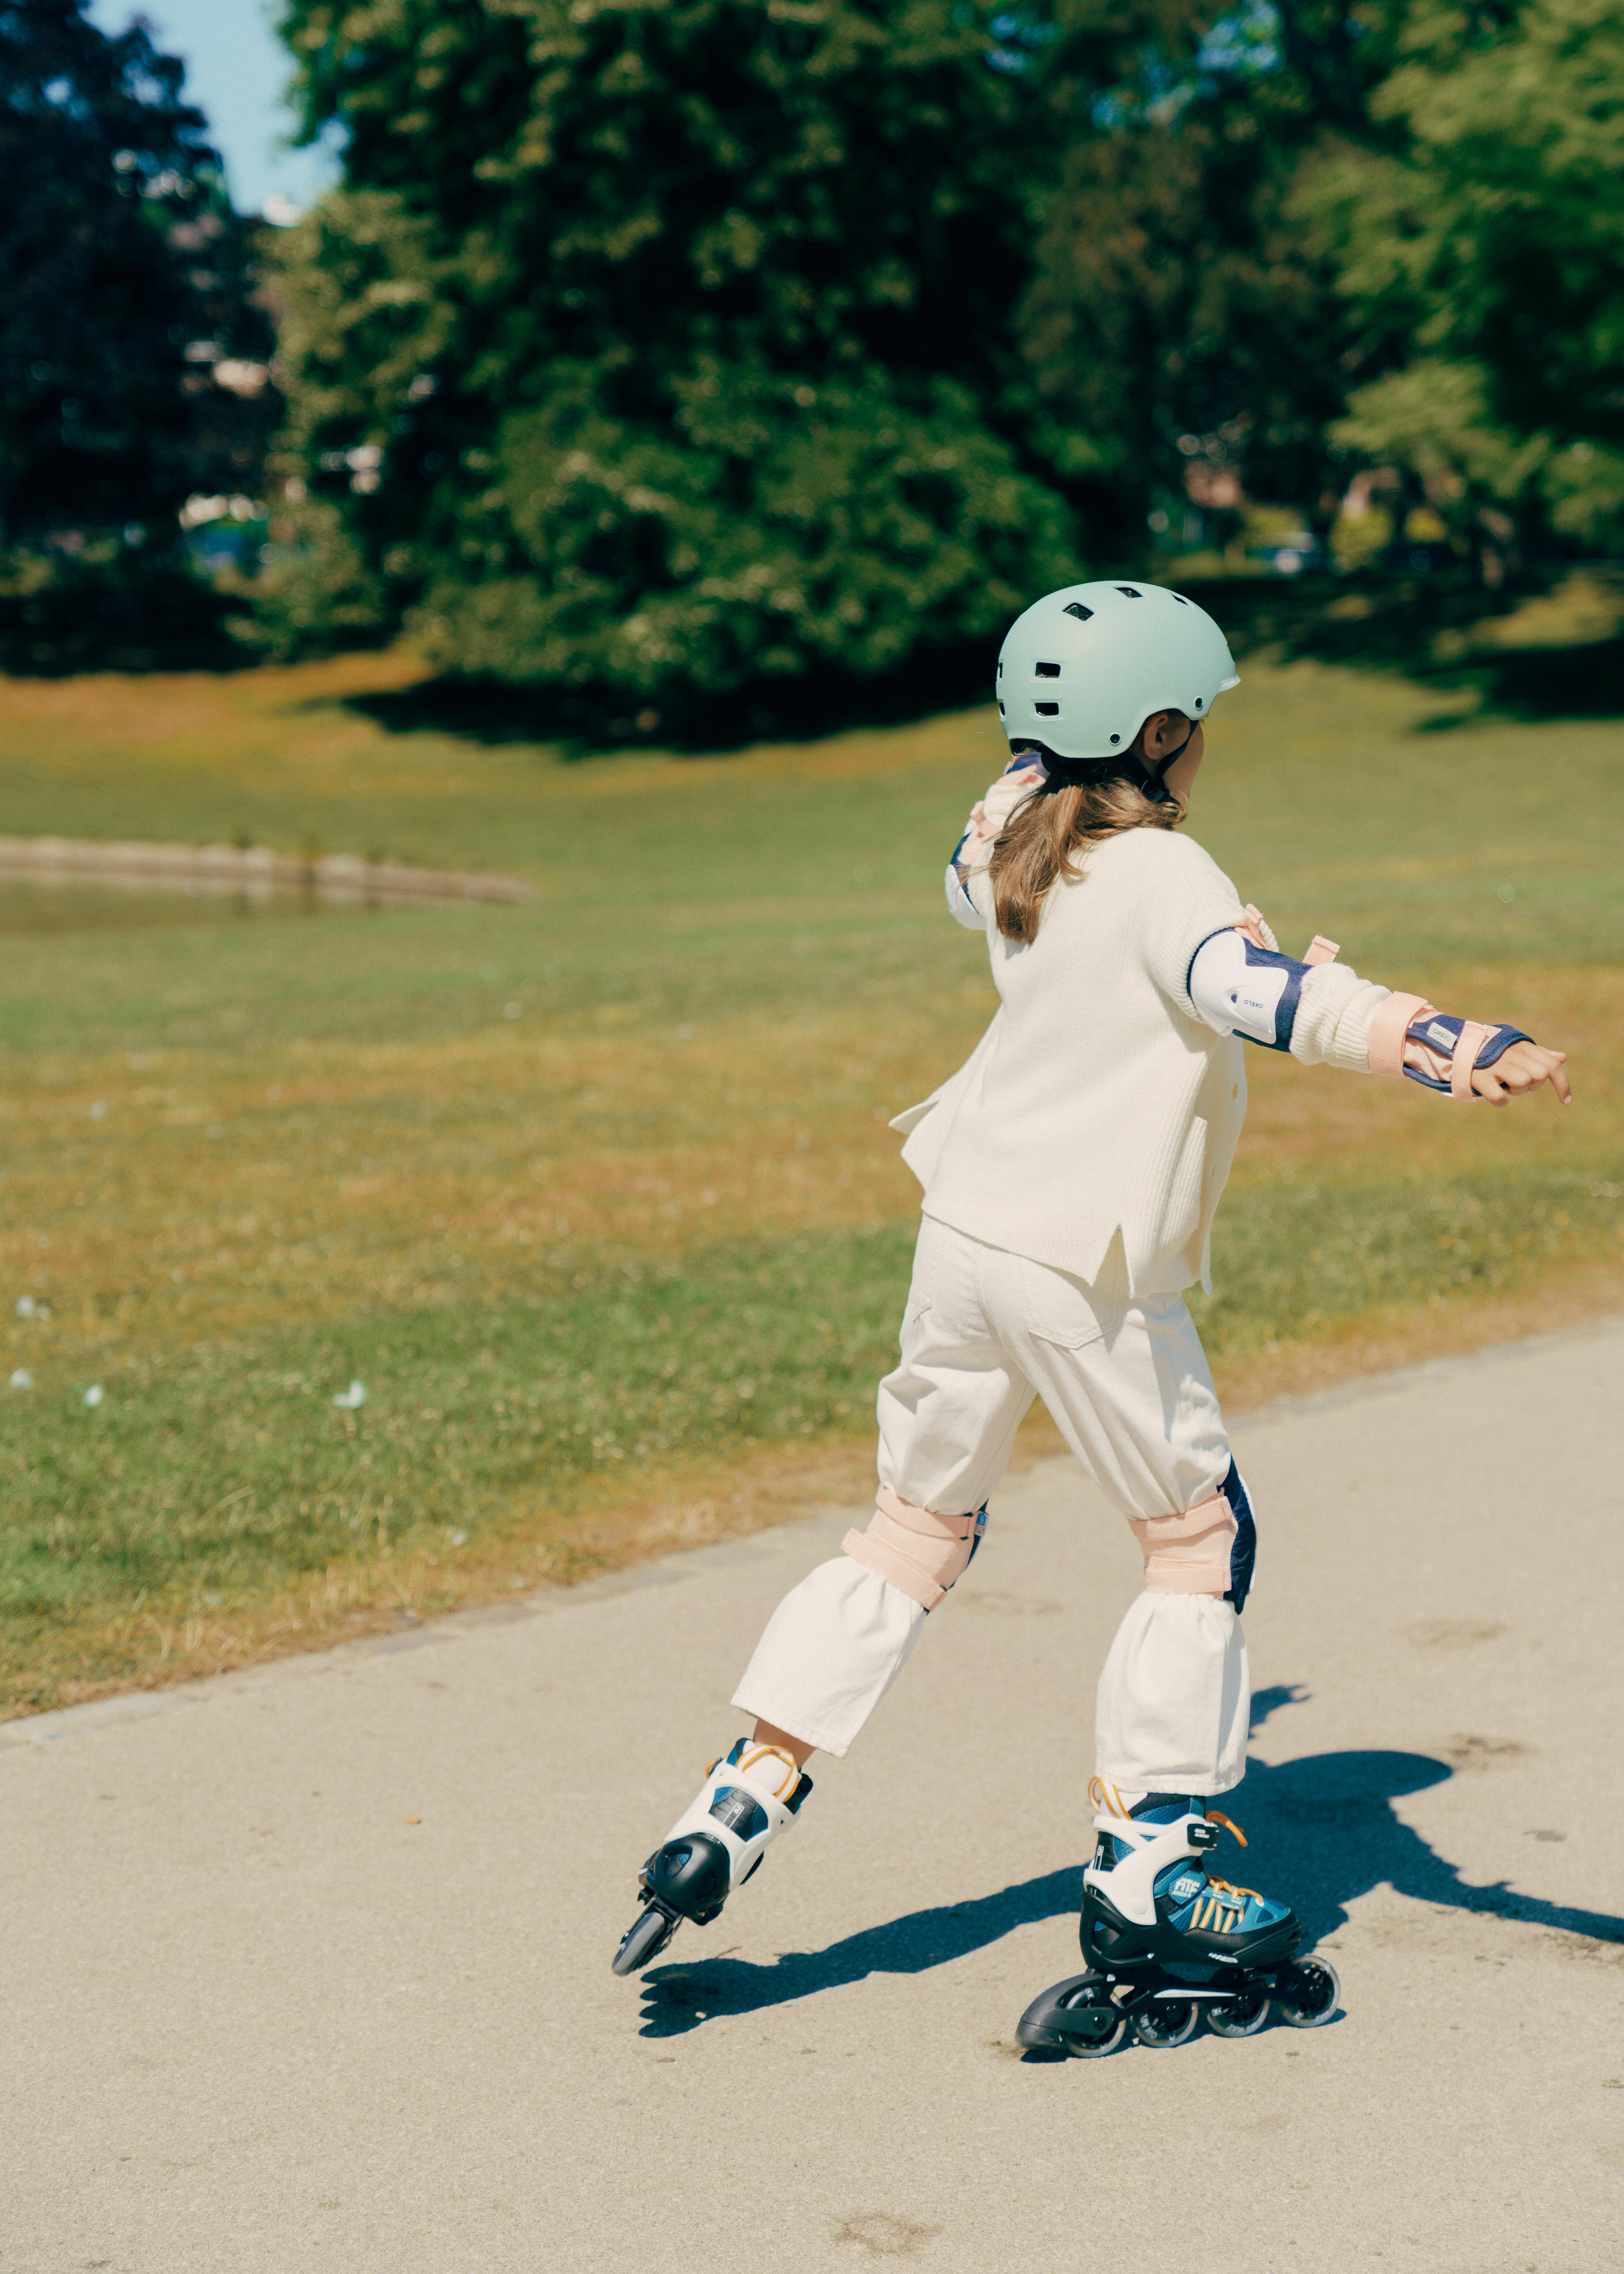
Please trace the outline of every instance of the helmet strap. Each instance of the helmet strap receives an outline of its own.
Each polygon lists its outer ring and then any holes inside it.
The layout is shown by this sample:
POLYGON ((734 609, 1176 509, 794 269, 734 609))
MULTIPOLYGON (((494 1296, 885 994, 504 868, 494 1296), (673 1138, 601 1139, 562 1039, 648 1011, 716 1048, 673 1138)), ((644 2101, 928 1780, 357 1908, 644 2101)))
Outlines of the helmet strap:
POLYGON ((1187 749, 1199 722, 1193 720, 1183 742, 1163 760, 1154 766, 1142 757, 1139 762, 1147 786, 1147 793, 1152 802, 1158 803, 1177 802, 1166 785, 1166 776, 1187 749))

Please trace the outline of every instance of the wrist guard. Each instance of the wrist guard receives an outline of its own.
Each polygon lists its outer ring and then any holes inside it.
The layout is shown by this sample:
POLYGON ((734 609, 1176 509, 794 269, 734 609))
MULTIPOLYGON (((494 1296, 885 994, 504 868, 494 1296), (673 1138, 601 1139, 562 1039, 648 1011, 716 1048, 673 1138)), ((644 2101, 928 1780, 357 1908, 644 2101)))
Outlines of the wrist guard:
POLYGON ((1515 1042, 1534 1038, 1510 1025, 1485 1025, 1426 1009, 1413 1018, 1405 1030, 1405 1041, 1421 1043, 1432 1058, 1431 1067, 1405 1063, 1402 1067, 1404 1077, 1439 1093, 1468 1097, 1475 1096, 1470 1082, 1474 1071, 1492 1065, 1515 1042))

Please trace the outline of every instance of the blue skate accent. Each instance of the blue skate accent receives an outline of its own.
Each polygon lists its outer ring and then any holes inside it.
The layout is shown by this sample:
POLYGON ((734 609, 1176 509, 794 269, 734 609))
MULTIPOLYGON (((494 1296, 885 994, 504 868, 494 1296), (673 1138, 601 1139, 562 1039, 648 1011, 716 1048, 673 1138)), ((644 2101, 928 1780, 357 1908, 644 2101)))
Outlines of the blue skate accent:
MULTIPOLYGON (((1152 1887, 1158 1904, 1166 1903, 1168 1923, 1181 1931, 1195 1930, 1232 1935, 1274 1925, 1288 1915, 1289 1904, 1211 1876, 1200 1855, 1176 1859, 1157 1874, 1152 1887)), ((1219 1839, 1218 1827, 1207 1822, 1204 1803, 1197 1796, 1153 1796, 1132 1811, 1135 1823, 1171 1824, 1190 1817, 1199 1818, 1199 1827, 1190 1834, 1192 1842, 1205 1848, 1219 1839)))
MULTIPOLYGON (((1427 1013, 1413 1021, 1408 1030, 1408 1037, 1427 1044, 1447 1058, 1452 1058, 1464 1022, 1458 1015, 1427 1013)), ((1492 1065, 1515 1042, 1534 1039, 1513 1026, 1499 1026, 1492 1029, 1474 1060, 1474 1069, 1492 1065)), ((1404 1077, 1437 1092, 1448 1094, 1452 1084, 1447 1076, 1440 1080, 1417 1067, 1404 1066, 1404 1077)))
POLYGON ((1237 1528, 1230 1555, 1230 1586, 1224 1597, 1240 1614, 1252 1586, 1256 1558, 1256 1526, 1252 1504, 1233 1458, 1221 1489, 1236 1518, 1237 1528))
POLYGON ((769 1818, 755 1796, 743 1788, 724 1787, 718 1789, 708 1811, 709 1816, 733 1833, 741 1842, 748 1841, 767 1829, 769 1818))

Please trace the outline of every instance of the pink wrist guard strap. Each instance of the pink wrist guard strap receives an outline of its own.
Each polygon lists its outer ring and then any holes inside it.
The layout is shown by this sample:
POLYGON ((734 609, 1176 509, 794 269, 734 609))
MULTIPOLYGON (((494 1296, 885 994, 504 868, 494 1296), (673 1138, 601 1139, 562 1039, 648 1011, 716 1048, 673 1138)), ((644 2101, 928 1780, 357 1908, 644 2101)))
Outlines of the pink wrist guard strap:
POLYGON ((841 1546, 844 1553, 897 1587, 928 1612, 935 1608, 967 1566, 985 1522, 985 1510, 945 1517, 905 1501, 888 1485, 877 1490, 876 1512, 865 1531, 849 1530, 841 1546))
POLYGON ((1145 1587, 1148 1592, 1224 1595, 1232 1585, 1230 1552, 1239 1527, 1228 1499, 1221 1491, 1183 1513, 1161 1517, 1129 1519, 1145 1558, 1145 1587))
POLYGON ((1316 934, 1304 955, 1304 961, 1311 968, 1335 961, 1340 951, 1339 944, 1327 938, 1324 936, 1316 934))
POLYGON ((1409 1027, 1419 1017, 1436 1009, 1427 999, 1413 994, 1394 992, 1379 1005, 1372 1021, 1367 1045, 1367 1061, 1372 1073, 1402 1080, 1404 1070, 1404 1050, 1409 1027))
POLYGON ((1450 1089, 1453 1099, 1471 1101, 1477 1096, 1472 1087, 1471 1078, 1478 1054, 1495 1029, 1484 1024, 1465 1020, 1462 1026, 1450 1062, 1450 1089))

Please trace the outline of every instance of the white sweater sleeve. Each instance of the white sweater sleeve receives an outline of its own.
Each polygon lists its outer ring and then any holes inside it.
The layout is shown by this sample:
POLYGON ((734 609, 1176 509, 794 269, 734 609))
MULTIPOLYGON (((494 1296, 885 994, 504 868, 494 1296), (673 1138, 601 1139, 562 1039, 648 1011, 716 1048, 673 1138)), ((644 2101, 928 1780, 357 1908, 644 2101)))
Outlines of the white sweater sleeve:
POLYGON ((1308 968, 1302 984, 1299 1005, 1290 1040, 1290 1053, 1304 1064, 1325 1064, 1342 1070, 1369 1073, 1369 1035, 1376 1008, 1391 992, 1386 986, 1360 979, 1350 968, 1334 962, 1308 968))

